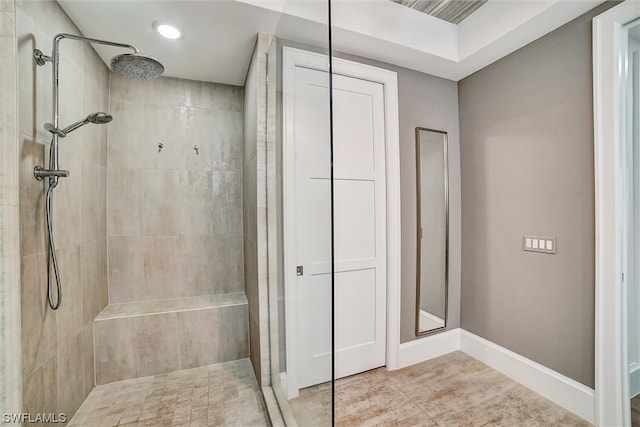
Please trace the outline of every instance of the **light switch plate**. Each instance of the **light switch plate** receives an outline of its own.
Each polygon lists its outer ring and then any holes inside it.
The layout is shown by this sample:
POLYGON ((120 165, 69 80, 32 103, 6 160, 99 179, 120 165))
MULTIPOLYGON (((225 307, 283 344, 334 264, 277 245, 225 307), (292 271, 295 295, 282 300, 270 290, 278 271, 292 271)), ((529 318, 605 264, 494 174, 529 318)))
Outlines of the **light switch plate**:
POLYGON ((543 253, 552 254, 556 254, 557 244, 557 238, 555 237, 544 236, 524 235, 523 238, 523 250, 527 251, 543 253))

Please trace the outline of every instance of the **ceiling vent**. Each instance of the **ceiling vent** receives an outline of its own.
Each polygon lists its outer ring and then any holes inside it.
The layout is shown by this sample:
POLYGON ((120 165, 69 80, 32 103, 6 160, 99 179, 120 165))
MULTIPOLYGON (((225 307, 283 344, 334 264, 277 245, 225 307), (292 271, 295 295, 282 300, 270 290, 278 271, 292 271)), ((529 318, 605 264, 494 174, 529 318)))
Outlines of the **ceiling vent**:
POLYGON ((397 3, 421 12, 425 13, 457 25, 489 0, 391 0, 397 3))

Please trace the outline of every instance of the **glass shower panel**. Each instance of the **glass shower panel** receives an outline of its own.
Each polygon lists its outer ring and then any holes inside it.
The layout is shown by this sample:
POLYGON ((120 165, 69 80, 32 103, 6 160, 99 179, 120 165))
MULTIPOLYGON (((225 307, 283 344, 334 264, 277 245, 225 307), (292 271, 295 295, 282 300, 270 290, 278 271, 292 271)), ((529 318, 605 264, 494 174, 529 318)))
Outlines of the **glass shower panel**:
POLYGON ((332 292, 331 178, 329 68, 328 1, 285 0, 279 6, 280 17, 273 36, 265 47, 267 68, 266 83, 267 108, 266 117, 267 138, 265 155, 267 190, 267 208, 268 276, 270 369, 269 376, 272 391, 278 403, 283 419, 286 425, 315 426, 332 425, 333 398, 332 393, 332 292))
POLYGON ((113 423, 251 425, 331 425, 332 395, 320 392, 310 406, 303 398, 312 382, 331 382, 331 226, 327 0, 266 2, 259 0, 139 0, 78 2, 73 0, 7 0, 0 5, 0 15, 16 27, 6 42, 17 49, 17 109, 18 135, 21 234, 21 289, 28 289, 21 300, 23 357, 20 383, 24 384, 22 412, 34 414, 64 413, 72 425, 98 426, 104 423, 104 407, 113 423), (47 303, 48 242, 43 203, 49 180, 35 181, 33 167, 45 164, 54 133, 61 139, 59 154, 60 176, 53 209, 63 300, 55 314, 47 303), (165 74, 154 80, 133 80, 110 71, 111 58, 135 47, 164 63, 165 74), (61 32, 59 80, 59 120, 52 120, 52 40, 61 32), (166 40, 154 31, 167 22, 183 30, 180 38, 166 40), (96 39, 109 41, 106 46, 96 46, 96 39), (34 63, 34 48, 43 52, 34 63))
MULTIPOLYGON (((453 202, 459 198, 459 186, 450 187, 447 177, 459 175, 459 156, 457 94, 457 77, 452 73, 451 60, 457 57, 457 23, 482 6, 484 2, 428 2, 360 0, 332 2, 331 31, 333 135, 334 245, 335 286, 334 291, 335 347, 335 422, 355 425, 430 422, 426 419, 405 420, 397 390, 388 380, 386 371, 400 369, 402 344, 457 328, 459 320, 451 309, 460 302, 448 296, 449 221, 448 198, 451 189, 453 202), (431 157, 431 166, 422 166, 423 179, 419 181, 420 164, 417 147, 424 143, 425 130, 438 136, 440 150, 431 157), (440 271, 427 286, 419 287, 421 271, 440 271), (419 192, 420 187, 430 189, 434 201, 420 203, 419 192), (370 382, 379 382, 375 398, 370 395, 370 382), (433 328, 420 328, 420 320, 432 322, 433 328), (436 3, 438 11, 428 9, 436 3)), ((452 233, 460 233, 455 222, 452 233)))

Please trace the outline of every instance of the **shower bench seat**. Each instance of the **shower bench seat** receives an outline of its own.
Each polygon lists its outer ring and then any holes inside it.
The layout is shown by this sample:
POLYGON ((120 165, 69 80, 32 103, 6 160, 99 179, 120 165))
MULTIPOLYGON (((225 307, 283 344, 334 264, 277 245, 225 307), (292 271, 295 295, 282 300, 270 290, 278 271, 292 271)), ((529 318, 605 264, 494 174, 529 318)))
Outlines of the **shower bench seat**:
POLYGON ((249 353, 248 336, 248 303, 244 293, 229 293, 162 300, 110 304, 96 317, 93 324, 95 361, 95 379, 97 385, 128 379, 160 374, 234 360, 247 358, 249 353))

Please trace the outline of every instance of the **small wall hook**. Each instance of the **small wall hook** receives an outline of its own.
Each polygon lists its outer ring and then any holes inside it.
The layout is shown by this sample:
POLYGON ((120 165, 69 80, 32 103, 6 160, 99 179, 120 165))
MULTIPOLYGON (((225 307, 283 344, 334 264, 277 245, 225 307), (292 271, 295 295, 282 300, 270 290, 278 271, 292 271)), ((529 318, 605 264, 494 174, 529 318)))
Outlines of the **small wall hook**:
POLYGON ((193 146, 193 148, 198 156, 199 154, 199 147, 197 144, 193 146))
POLYGON ((158 152, 161 152, 164 147, 164 145, 161 141, 159 144, 158 142, 158 152))

